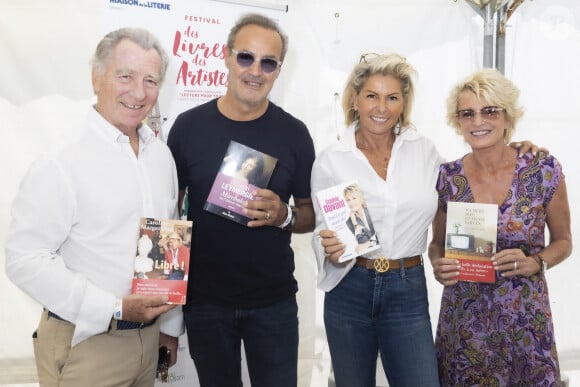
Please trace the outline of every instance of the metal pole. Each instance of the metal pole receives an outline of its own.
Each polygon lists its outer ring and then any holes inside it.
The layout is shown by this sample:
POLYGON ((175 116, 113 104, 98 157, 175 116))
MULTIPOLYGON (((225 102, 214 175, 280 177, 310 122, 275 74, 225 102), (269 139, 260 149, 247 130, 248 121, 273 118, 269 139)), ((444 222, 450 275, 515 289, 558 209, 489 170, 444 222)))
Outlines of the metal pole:
POLYGON ((494 67, 494 52, 495 46, 494 35, 495 29, 493 4, 489 3, 485 6, 483 15, 484 21, 484 30, 483 53, 483 67, 492 68, 494 67))
POLYGON ((500 7, 497 13, 496 36, 496 61, 495 66, 498 71, 505 75, 505 65, 506 37, 506 33, 505 29, 502 30, 500 21, 504 20, 508 6, 506 3, 504 6, 500 7))

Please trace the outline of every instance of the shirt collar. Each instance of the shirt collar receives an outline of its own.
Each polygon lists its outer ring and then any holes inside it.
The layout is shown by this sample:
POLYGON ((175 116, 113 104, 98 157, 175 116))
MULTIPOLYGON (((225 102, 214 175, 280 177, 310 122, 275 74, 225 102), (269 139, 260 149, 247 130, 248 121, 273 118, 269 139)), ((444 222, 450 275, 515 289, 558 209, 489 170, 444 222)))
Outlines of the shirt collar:
MULTIPOLYGON (((89 117, 89 121, 97 123, 98 132, 100 133, 112 143, 129 143, 129 137, 127 136, 105 119, 96 109, 96 105, 95 104, 91 110, 90 108, 89 117)), ((142 123, 138 130, 139 139, 141 144, 148 144, 155 136, 153 131, 144 123, 142 123)))

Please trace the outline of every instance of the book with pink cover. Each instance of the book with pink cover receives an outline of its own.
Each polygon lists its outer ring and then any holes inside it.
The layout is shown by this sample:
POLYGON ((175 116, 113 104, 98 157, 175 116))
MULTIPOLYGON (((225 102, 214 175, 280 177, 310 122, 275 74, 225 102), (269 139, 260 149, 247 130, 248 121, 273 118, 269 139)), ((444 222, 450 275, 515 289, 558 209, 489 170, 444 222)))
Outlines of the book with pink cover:
POLYGON ((315 210, 323 216, 327 229, 333 230, 342 243, 346 246, 345 252, 339 258, 339 262, 347 261, 363 255, 371 258, 368 254, 380 249, 379 241, 370 214, 365 202, 363 190, 355 180, 338 184, 315 193, 315 210))
POLYGON ((459 280, 474 282, 495 283, 495 270, 490 259, 496 253, 498 208, 496 204, 469 203, 463 202, 448 202, 446 229, 445 257, 458 259, 460 263, 459 280))
POLYGON ((139 231, 132 286, 132 294, 157 295, 168 295, 168 303, 175 304, 186 304, 187 284, 189 272, 190 251, 192 232, 192 221, 167 219, 147 218, 140 218, 139 231))
POLYGON ((255 200, 252 192, 257 189, 267 187, 277 161, 274 157, 239 143, 231 141, 224 156, 224 158, 203 208, 207 211, 241 224, 245 225, 252 219, 247 217, 243 214, 243 205, 250 200, 255 200))

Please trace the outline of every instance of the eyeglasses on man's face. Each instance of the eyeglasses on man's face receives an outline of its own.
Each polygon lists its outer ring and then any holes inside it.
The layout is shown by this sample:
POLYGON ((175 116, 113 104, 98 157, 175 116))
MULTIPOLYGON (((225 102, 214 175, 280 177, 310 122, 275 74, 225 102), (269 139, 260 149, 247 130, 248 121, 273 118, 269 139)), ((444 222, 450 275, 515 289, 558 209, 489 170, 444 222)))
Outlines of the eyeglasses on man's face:
MULTIPOLYGON (((236 55, 236 61, 239 66, 245 68, 249 67, 253 64, 256 59, 255 55, 253 53, 245 51, 239 51, 234 49, 230 49, 232 54, 236 55)), ((260 66, 261 70, 265 73, 273 73, 282 63, 282 61, 279 61, 274 58, 266 58, 260 58, 260 66)))
POLYGON ((497 120, 501 112, 505 111, 505 109, 493 106, 483 107, 480 111, 475 111, 471 109, 460 110, 456 112, 457 117, 460 122, 465 123, 474 121, 477 114, 481 114, 481 119, 487 121, 493 120, 497 120))

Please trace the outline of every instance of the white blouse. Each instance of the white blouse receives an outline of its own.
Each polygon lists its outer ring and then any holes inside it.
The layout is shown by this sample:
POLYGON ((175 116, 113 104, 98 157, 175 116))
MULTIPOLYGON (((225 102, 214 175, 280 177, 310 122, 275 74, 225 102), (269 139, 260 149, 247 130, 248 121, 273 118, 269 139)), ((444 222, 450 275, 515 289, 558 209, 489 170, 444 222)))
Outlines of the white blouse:
MULTIPOLYGON (((356 147, 355 134, 358 122, 347 128, 340 141, 326 149, 315 161, 312 172, 311 184, 313 201, 316 192, 340 183, 356 180, 364 193, 367 206, 382 248, 381 254, 390 259, 398 259, 423 254, 426 249, 428 229, 437 210, 437 193, 435 189, 439 166, 443 161, 432 142, 418 133, 414 127, 405 127, 394 143, 385 181, 375 171, 362 152, 356 147)), ((326 259, 320 241, 319 232, 326 228, 322 215, 315 204, 316 222, 312 243, 317 258, 318 270, 318 287, 324 291, 329 291, 335 287, 354 265, 355 260, 339 264, 334 264, 326 259)))

